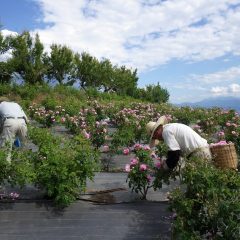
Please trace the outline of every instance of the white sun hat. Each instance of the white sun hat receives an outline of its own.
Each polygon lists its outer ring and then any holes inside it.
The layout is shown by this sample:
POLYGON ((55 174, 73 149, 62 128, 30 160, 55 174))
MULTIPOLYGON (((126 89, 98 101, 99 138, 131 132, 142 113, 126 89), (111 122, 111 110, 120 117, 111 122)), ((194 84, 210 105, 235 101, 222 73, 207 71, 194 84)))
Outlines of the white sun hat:
POLYGON ((152 139, 155 131, 156 131, 156 130, 160 125, 164 125, 168 123, 168 121, 166 117, 167 116, 162 116, 156 121, 158 122, 153 122, 151 121, 147 123, 146 128, 147 133, 150 137, 150 141, 149 145, 151 148, 157 145, 160 141, 156 139, 152 139))

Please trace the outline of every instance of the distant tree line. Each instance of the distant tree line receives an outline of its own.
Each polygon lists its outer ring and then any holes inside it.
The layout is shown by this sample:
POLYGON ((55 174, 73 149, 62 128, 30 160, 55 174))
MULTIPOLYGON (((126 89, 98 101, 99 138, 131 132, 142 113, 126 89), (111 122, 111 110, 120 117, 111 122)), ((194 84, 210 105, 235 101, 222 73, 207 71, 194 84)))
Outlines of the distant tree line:
POLYGON ((38 34, 33 37, 26 31, 21 34, 15 36, 11 35, 4 38, 0 30, 0 60, 0 84, 11 84, 14 78, 21 78, 27 84, 40 84, 47 83, 51 84, 56 83, 69 86, 76 85, 85 90, 92 88, 98 91, 107 92, 114 92, 120 95, 125 95, 143 99, 152 102, 167 102, 169 98, 169 94, 167 90, 162 88, 159 84, 155 85, 149 85, 145 88, 137 88, 138 79, 137 74, 137 69, 132 70, 122 66, 113 65, 109 59, 103 59, 100 61, 95 57, 86 52, 76 53, 65 45, 51 44, 49 54, 45 51, 38 34), (4 61, 1 55, 9 51, 12 56, 4 61))

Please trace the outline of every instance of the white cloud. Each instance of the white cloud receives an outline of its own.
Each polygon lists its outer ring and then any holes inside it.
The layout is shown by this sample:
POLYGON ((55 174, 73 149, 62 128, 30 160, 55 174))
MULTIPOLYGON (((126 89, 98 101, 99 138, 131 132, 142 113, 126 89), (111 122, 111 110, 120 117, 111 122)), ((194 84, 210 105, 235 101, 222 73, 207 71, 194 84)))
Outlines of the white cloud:
POLYGON ((240 15, 239 13, 240 7, 236 8, 230 7, 230 4, 237 4, 240 0, 220 0, 216 1, 202 0, 195 1, 189 0, 171 0, 167 1, 153 0, 149 1, 145 0, 133 0, 129 1, 115 0, 81 0, 60 0, 56 1, 42 0, 34 0, 41 5, 43 13, 43 21, 50 25, 44 29, 35 29, 39 33, 42 41, 48 46, 52 43, 66 44, 78 52, 87 51, 91 54, 99 58, 105 57, 118 64, 123 64, 137 68, 141 71, 152 69, 173 59, 178 59, 188 61, 200 61, 223 56, 227 53, 231 53, 236 55, 240 55, 240 44, 239 40, 240 36, 240 15))
MULTIPOLYGON (((12 53, 11 55, 11 50, 8 50, 8 51, 2 54, 0 54, 0 61, 6 62, 4 61, 7 61, 10 57, 11 59, 12 53)), ((19 34, 16 32, 10 31, 6 29, 2 29, 4 30, 1 30, 1 33, 3 37, 12 36, 10 35, 15 36, 19 34)))
POLYGON ((240 85, 235 83, 233 84, 232 84, 226 87, 220 86, 212 87, 211 89, 211 93, 213 93, 215 95, 225 95, 238 96, 240 92, 240 85))
POLYGON ((6 62, 10 57, 11 59, 11 55, 12 56, 10 51, 7 52, 3 54, 0 54, 0 62, 6 62))
POLYGON ((240 79, 240 66, 235 66, 237 67, 232 67, 227 69, 223 71, 219 71, 214 73, 199 75, 191 75, 190 78, 192 80, 196 80, 203 83, 215 83, 228 82, 240 79))
POLYGON ((235 93, 240 93, 240 85, 238 84, 232 84, 229 86, 230 92, 235 93))
POLYGON ((211 91, 214 95, 226 95, 228 92, 228 88, 226 87, 213 87, 212 86, 211 91))
POLYGON ((4 30, 1 30, 1 33, 4 37, 12 35, 13 36, 15 36, 19 34, 16 32, 10 31, 6 29, 2 29, 4 30))

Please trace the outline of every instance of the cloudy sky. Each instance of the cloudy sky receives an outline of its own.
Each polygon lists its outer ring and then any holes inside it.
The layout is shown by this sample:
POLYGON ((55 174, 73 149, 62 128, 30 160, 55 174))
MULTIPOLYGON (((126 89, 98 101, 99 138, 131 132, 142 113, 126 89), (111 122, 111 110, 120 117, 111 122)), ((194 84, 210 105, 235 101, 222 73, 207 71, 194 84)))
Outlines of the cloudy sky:
POLYGON ((138 69, 139 87, 158 83, 169 91, 171 103, 194 102, 213 96, 240 96, 240 0, 113 0, 1 0, 0 7, 0 21, 3 33, 15 32, 20 33, 24 30, 39 34, 47 50, 52 43, 66 44, 77 52, 86 51, 99 59, 104 58, 110 59, 112 63, 138 69))

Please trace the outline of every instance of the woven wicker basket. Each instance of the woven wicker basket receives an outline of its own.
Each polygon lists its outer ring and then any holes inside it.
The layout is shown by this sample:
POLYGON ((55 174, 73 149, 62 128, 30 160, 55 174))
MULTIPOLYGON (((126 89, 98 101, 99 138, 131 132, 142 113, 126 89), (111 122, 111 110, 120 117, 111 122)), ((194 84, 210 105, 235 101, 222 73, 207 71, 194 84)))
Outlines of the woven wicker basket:
POLYGON ((214 163, 214 165, 220 168, 227 168, 236 169, 237 167, 238 162, 237 155, 235 147, 233 143, 228 143, 230 144, 222 145, 218 145, 212 146, 210 147, 214 163))

